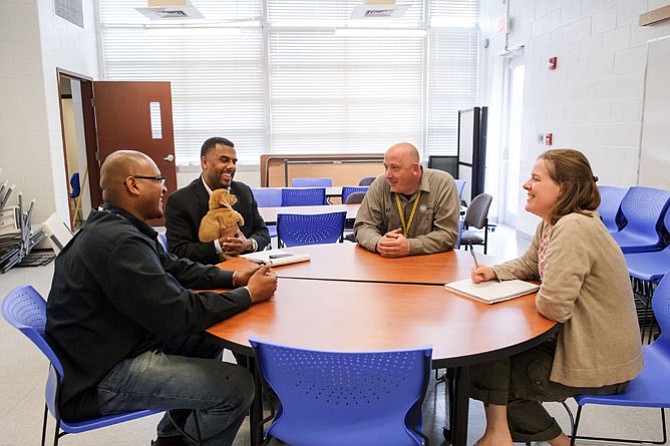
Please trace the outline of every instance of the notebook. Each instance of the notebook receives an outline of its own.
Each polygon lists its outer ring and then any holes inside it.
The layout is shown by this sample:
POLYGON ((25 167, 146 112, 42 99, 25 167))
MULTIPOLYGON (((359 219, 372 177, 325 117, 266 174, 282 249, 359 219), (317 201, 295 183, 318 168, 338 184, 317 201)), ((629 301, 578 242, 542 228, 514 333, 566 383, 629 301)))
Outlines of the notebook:
POLYGON ((494 281, 490 281, 479 283, 475 283, 470 279, 466 279, 445 284, 445 288, 449 290, 485 303, 491 304, 512 299, 536 292, 541 286, 520 280, 494 281))
POLYGON ((310 261, 311 259, 311 254, 296 254, 283 250, 270 250, 268 251, 261 251, 242 255, 241 257, 256 263, 267 264, 274 266, 278 266, 301 262, 310 261))

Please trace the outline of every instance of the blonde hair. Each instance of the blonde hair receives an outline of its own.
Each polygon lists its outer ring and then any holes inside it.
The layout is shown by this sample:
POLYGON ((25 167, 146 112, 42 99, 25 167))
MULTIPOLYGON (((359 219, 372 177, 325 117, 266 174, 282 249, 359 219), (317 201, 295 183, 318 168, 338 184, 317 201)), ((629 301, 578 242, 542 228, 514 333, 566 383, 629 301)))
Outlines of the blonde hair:
POLYGON ((552 211, 550 216, 552 225, 556 223, 560 218, 573 212, 584 214, 588 211, 596 210, 600 204, 601 199, 597 184, 598 178, 594 176, 588 159, 579 151, 572 149, 554 149, 543 153, 537 158, 544 160, 550 177, 561 186, 562 193, 552 211))

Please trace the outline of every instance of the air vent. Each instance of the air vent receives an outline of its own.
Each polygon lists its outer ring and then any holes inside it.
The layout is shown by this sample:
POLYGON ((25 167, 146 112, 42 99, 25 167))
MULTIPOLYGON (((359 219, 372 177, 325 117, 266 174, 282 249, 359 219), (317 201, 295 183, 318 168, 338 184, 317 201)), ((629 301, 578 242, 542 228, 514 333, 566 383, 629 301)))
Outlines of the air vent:
POLYGON ((139 7, 135 9, 151 20, 168 20, 199 19, 204 18, 200 12, 187 1, 183 0, 149 0, 148 7, 139 7))

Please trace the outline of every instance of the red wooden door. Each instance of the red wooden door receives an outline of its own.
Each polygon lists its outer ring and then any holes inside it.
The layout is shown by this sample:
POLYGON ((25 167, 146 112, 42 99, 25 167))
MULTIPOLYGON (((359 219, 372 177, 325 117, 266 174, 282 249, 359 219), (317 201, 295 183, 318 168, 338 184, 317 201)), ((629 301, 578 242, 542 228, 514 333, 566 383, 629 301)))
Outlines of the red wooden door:
MULTIPOLYGON (((93 89, 96 135, 99 165, 114 151, 125 149, 137 150, 147 154, 153 159, 162 173, 166 178, 167 196, 177 189, 172 112, 171 87, 169 82, 136 82, 102 81, 93 83, 93 89)), ((92 203, 94 207, 102 202, 101 192, 95 178, 91 176, 92 203)), ((154 225, 163 225, 163 219, 150 221, 154 225)))

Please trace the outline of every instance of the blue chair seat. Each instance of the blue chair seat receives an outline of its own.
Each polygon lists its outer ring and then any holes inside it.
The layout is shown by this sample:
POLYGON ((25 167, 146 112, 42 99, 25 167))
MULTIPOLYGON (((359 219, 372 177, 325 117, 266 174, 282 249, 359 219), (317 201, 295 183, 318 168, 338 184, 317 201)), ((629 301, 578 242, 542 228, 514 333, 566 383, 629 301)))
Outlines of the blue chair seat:
POLYGON ((662 251, 624 254, 625 259, 628 267, 629 274, 631 277, 645 281, 657 283, 662 279, 667 271, 670 270, 670 246, 662 251))
POLYGON ((652 233, 646 232, 630 232, 620 231, 611 234, 614 239, 624 253, 636 253, 658 251, 661 249, 659 236, 656 232, 652 233))

